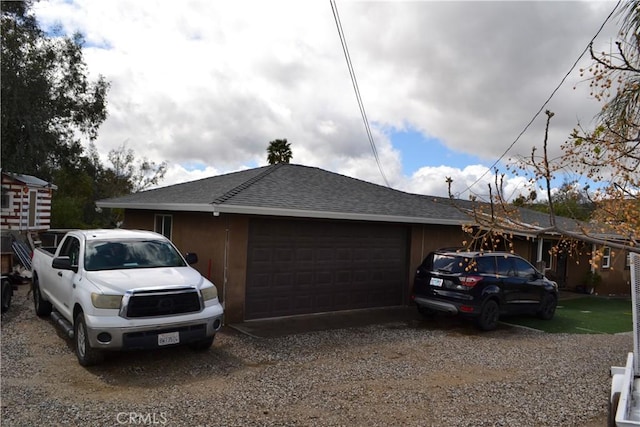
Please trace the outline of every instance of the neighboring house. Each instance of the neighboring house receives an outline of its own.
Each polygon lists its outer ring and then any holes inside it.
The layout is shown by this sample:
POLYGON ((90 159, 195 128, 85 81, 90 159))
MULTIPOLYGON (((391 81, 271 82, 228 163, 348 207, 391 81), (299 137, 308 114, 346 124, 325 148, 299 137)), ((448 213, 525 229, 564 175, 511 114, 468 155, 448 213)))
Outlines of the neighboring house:
MULTIPOLYGON (((196 252, 200 260, 196 267, 216 284, 225 307, 226 322, 363 308, 408 305, 414 271, 429 251, 444 247, 462 246, 462 242, 469 239, 460 226, 470 222, 470 217, 453 204, 469 202, 406 193, 316 168, 290 164, 275 164, 100 201, 96 204, 102 208, 119 208, 125 210, 124 228, 154 230, 167 236, 184 252, 196 252)), ((563 256, 549 256, 548 251, 557 235, 541 238, 524 233, 513 237, 515 251, 538 265, 544 260, 547 274, 567 288, 575 288, 588 271, 588 254, 584 253, 578 263, 563 256)), ((545 214, 522 209, 522 220, 542 227, 550 221, 545 214)))
POLYGON ((52 191, 58 189, 55 185, 38 178, 28 175, 15 174, 2 171, 1 178, 1 212, 0 229, 5 230, 23 232, 36 232, 50 229, 52 191))

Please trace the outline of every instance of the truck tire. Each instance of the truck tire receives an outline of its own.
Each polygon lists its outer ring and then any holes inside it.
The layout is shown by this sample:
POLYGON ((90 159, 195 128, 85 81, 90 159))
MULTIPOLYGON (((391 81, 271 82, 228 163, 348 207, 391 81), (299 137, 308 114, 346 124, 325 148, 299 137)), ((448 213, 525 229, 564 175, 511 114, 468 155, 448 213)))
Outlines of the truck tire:
POLYGON ((34 305, 36 314, 40 317, 46 317, 50 315, 53 308, 51 303, 43 299, 40 291, 38 278, 34 274, 33 283, 33 293, 34 305))
POLYGON ((499 318, 500 309, 498 304, 494 299, 489 299, 482 305, 481 311, 479 315, 476 319, 476 323, 479 329, 486 331, 494 330, 497 326, 499 318))
POLYGON ((6 278, 2 279, 1 288, 1 311, 2 313, 6 312, 10 308, 13 291, 12 283, 6 278))
POLYGON ((610 427, 616 427, 615 418, 620 398, 620 392, 615 392, 609 401, 608 421, 607 426, 610 427))
POLYGON ((86 324, 83 312, 79 312, 75 318, 74 327, 74 338, 77 358, 81 366, 91 366, 99 364, 103 361, 104 357, 103 352, 90 346, 86 324))
POLYGON ((215 335, 199 341, 197 341, 190 344, 189 343, 190 348, 196 351, 205 351, 209 349, 212 345, 214 341, 215 337, 215 335))

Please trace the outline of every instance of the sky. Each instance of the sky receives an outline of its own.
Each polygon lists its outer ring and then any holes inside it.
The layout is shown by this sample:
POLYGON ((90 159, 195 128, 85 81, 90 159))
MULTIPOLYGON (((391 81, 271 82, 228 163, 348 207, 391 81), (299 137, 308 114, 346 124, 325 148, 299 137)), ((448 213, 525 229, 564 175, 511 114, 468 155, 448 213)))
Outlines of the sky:
MULTIPOLYGON (((125 144, 140 158, 169 164, 163 186, 266 165, 269 141, 287 138, 293 153, 291 163, 312 166, 408 192, 447 197, 446 177, 453 178, 453 194, 462 198, 487 195, 487 184, 494 181, 493 165, 506 174, 508 164, 542 146, 546 121, 545 108, 554 112, 548 138, 551 157, 559 156, 561 147, 577 124, 589 128, 602 105, 590 95, 589 81, 579 70, 591 64, 587 52, 545 107, 545 103, 596 34, 616 3, 611 1, 571 2, 542 1, 526 2, 339 1, 335 4, 380 164, 376 162, 357 101, 330 1, 216 1, 42 0, 33 6, 42 29, 61 28, 66 35, 79 31, 85 36, 84 58, 91 78, 102 75, 111 83, 107 99, 108 115, 94 144, 106 165, 108 152, 125 144), (542 112, 519 138, 520 134, 544 105, 542 112)), ((596 51, 609 50, 619 27, 619 17, 614 16, 594 41, 596 51)), ((524 177, 507 174, 505 194, 528 194, 524 177)), ((571 174, 557 177, 555 184, 576 178, 571 174)))

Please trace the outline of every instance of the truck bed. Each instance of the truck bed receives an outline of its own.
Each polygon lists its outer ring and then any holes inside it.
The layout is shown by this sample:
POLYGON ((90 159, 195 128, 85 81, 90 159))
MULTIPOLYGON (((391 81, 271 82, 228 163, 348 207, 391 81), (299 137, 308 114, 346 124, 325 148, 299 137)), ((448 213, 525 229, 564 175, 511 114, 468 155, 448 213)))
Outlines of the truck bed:
POLYGON ((57 248, 55 247, 38 247, 37 250, 41 250, 46 253, 47 253, 52 256, 55 254, 57 248))

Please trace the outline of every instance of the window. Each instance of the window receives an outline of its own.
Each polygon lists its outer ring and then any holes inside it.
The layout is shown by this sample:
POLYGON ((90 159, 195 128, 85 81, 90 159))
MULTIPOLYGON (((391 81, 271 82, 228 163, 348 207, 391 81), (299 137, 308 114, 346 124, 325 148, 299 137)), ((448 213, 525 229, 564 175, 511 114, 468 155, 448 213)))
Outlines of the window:
POLYGON ((59 254, 61 256, 68 256, 70 260, 72 266, 78 266, 78 261, 80 249, 80 244, 77 238, 71 237, 67 237, 64 242, 59 254))
POLYGON ((469 260, 462 257, 456 256, 447 255, 435 254, 432 261, 432 271, 437 271, 451 273, 462 273, 467 266, 468 268, 469 260))
POLYGON ((155 215, 155 229, 154 231, 165 236, 166 237, 171 240, 172 228, 172 215, 163 215, 157 214, 159 215, 155 215))
POLYGON ((603 269, 610 268, 611 264, 611 248, 607 247, 603 247, 602 258, 602 267, 603 269))
POLYGON ((166 240, 123 240, 117 241, 88 241, 86 245, 85 260, 85 266, 87 271, 109 270, 135 268, 178 267, 182 267, 186 265, 176 249, 166 240))
POLYGON ((503 276, 514 276, 516 275, 513 262, 513 258, 509 257, 500 256, 496 257, 497 265, 497 271, 498 275, 503 276))
POLYGON ((11 209, 12 199, 11 195, 8 189, 4 188, 2 188, 1 193, 1 205, 0 209, 5 210, 9 210, 11 209))
POLYGON ((526 278, 530 278, 536 276, 536 271, 534 267, 523 259, 514 258, 515 266, 517 273, 518 277, 526 278))
POLYGON ((478 257, 476 259, 477 267, 476 265, 478 273, 496 275, 496 257, 492 256, 484 256, 478 257))

